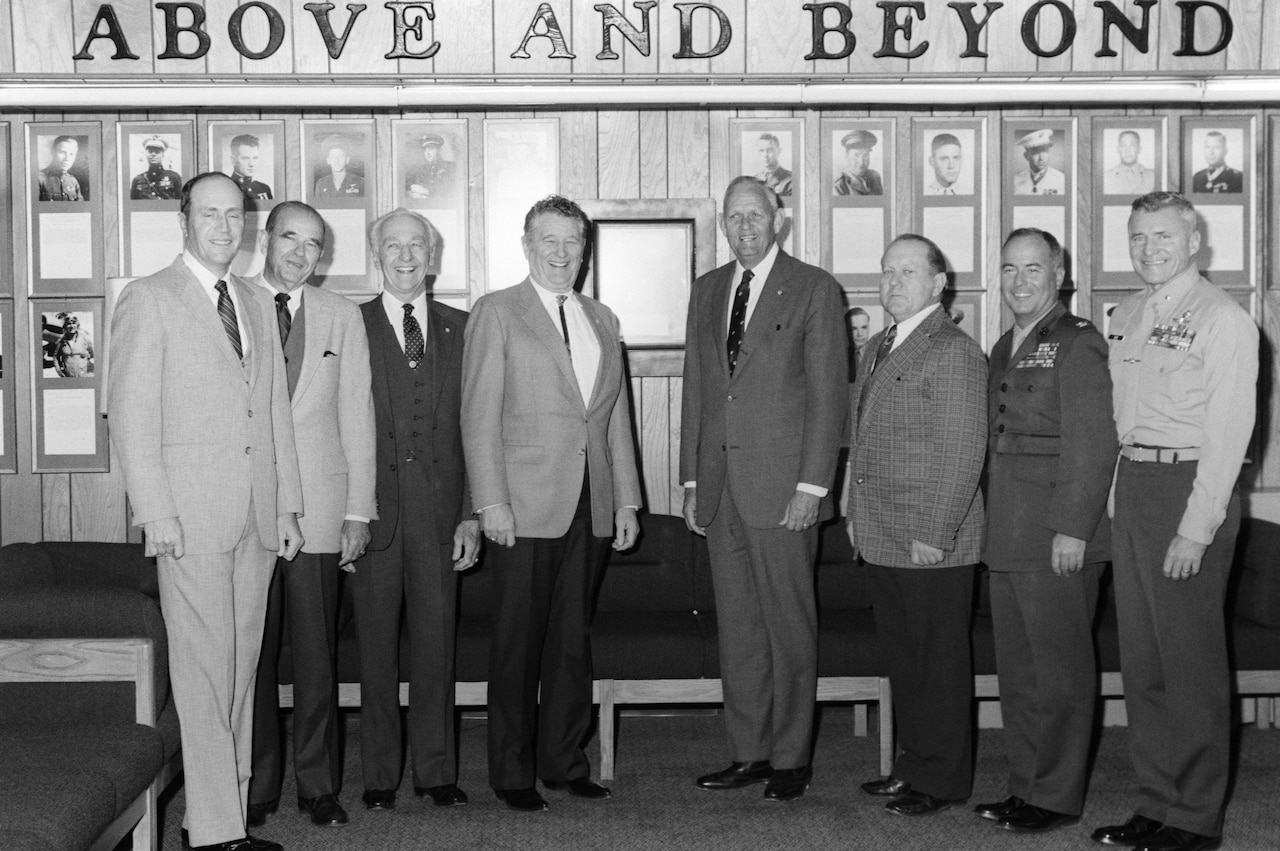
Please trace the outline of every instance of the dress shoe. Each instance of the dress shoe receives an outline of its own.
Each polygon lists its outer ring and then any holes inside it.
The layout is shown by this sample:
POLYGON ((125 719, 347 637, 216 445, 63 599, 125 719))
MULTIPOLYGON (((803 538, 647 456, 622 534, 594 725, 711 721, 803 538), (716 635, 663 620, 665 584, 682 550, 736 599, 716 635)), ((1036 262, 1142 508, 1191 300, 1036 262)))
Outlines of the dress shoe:
POLYGON ((1202 835, 1165 825, 1141 843, 1137 845, 1135 851, 1200 851, 1204 849, 1215 848, 1219 843, 1221 837, 1202 835))
POLYGON ((790 769, 775 769, 767 784, 764 796, 766 800, 777 801, 788 801, 801 797, 807 789, 812 779, 813 774, 811 765, 798 768, 790 769))
POLYGON ((1120 825, 1103 826, 1093 831, 1091 838, 1096 842, 1107 845, 1136 846, 1150 838, 1163 827, 1162 823, 1140 815, 1135 815, 1126 822, 1120 825))
POLYGON ((263 826, 266 822, 269 815, 276 812, 278 808, 279 799, 274 799, 270 801, 261 803, 249 803, 247 808, 246 817, 246 827, 253 828, 263 826))
POLYGON ((537 791, 534 787, 515 789, 494 789, 497 798, 505 803, 511 809, 524 812, 537 812, 549 810, 548 804, 537 791))
POLYGON ((189 841, 189 835, 184 827, 181 831, 181 837, 184 847, 190 851, 283 851, 283 846, 277 843, 247 835, 241 839, 201 846, 190 846, 189 841))
POLYGON ((950 800, 939 798, 914 790, 909 790, 895 797, 885 805, 885 809, 894 814, 914 817, 931 815, 942 811, 951 807, 954 802, 950 800))
POLYGON ((772 764, 767 761, 733 762, 728 768, 698 778, 695 782, 698 787, 708 790, 724 790, 740 788, 769 780, 773 773, 772 764))
POLYGON ((980 804, 974 808, 974 812, 980 817, 991 820, 998 821, 1026 804, 1024 800, 1016 796, 1011 796, 999 802, 980 804))
POLYGON ((861 784, 861 789, 867 795, 895 797, 911 791, 910 784, 892 776, 888 776, 879 780, 871 781, 861 784))
POLYGON ((327 794, 309 798, 298 798, 299 811, 308 813, 312 824, 325 827, 336 827, 346 825, 350 819, 334 794, 327 794))
POLYGON ((396 795, 395 790, 383 789, 369 789, 364 792, 362 796, 362 800, 368 810, 390 810, 395 808, 395 799, 396 795))
POLYGON ((1060 813, 1029 804, 1022 806, 997 821, 996 827, 1005 830, 1022 833, 1036 833, 1050 831, 1067 824, 1073 824, 1079 820, 1079 816, 1060 813))
POLYGON ((601 800, 611 798, 611 790, 593 781, 588 777, 584 776, 567 781, 558 781, 542 780, 543 786, 552 791, 568 791, 572 796, 587 799, 601 800))
POLYGON ((419 797, 429 797, 434 805, 440 807, 460 806, 468 803, 469 799, 466 793, 455 784, 450 783, 426 788, 414 786, 414 792, 419 797))

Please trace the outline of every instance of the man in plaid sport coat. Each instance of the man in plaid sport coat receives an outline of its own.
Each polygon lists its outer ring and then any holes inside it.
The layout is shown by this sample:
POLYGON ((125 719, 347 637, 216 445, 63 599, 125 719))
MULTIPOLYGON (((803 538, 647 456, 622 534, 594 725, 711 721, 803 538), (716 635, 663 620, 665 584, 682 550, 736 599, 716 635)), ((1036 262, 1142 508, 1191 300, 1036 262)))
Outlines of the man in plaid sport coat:
POLYGON ((978 489, 987 435, 985 358, 978 344, 950 320, 938 302, 947 280, 945 261, 937 246, 924 237, 907 233, 892 242, 882 258, 881 303, 895 323, 869 341, 851 395, 851 443, 846 483, 848 531, 856 552, 865 560, 877 627, 894 696, 900 749, 892 776, 862 785, 867 794, 891 797, 885 808, 900 816, 932 814, 970 795, 972 780, 971 713, 972 685, 969 626, 975 563, 979 560, 984 524, 983 501, 978 489))

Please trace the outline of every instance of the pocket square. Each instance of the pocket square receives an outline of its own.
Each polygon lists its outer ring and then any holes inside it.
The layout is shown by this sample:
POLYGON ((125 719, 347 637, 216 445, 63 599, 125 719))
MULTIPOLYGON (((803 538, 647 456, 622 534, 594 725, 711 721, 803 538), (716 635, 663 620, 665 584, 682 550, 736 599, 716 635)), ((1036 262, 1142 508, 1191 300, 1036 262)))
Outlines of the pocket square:
POLYGON ((337 355, 334 351, 325 350, 322 357, 337 357, 337 355))

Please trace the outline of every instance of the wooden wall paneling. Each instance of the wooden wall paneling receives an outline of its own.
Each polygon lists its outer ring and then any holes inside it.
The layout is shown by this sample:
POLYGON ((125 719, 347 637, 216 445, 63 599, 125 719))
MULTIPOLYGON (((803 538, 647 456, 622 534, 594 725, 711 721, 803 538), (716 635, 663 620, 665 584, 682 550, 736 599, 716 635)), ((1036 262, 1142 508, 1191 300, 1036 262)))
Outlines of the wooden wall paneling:
MULTIPOLYGON (((1264 67, 1275 68, 1261 64, 1263 53, 1263 28, 1260 24, 1264 21, 1264 5, 1262 0, 1230 0, 1222 5, 1227 6, 1236 24, 1232 40, 1227 47, 1226 56, 1226 68, 1233 70, 1256 70, 1264 67)), ((1274 8, 1276 3, 1269 4, 1274 8)))
MULTIPOLYGON (((176 75, 204 73, 207 69, 206 56, 194 59, 172 59, 156 60, 157 67, 162 68, 164 73, 176 75)), ((166 40, 165 14, 156 8, 151 15, 152 49, 156 55, 164 51, 166 40)), ((197 46, 194 35, 188 33, 179 35, 178 48, 185 52, 192 52, 197 46)), ((178 23, 184 25, 190 23, 192 17, 185 12, 178 15, 178 23)), ((19 3, 24 3, 28 0, 18 0, 19 3)))
MULTIPOLYGON (((575 56, 570 65, 561 60, 574 74, 597 75, 609 74, 614 75, 623 73, 623 54, 634 50, 623 36, 615 30, 611 33, 611 48, 618 55, 618 59, 598 59, 597 56, 603 48, 603 32, 600 13, 593 8, 600 0, 572 0, 568 3, 553 4, 558 14, 563 12, 572 16, 574 38, 568 45, 575 56)), ((640 20, 639 14, 622 0, 614 0, 614 5, 636 23, 640 20)))
POLYGON ((48 0, 36 4, 28 0, 20 0, 12 5, 12 31, 15 65, 23 74, 75 73, 75 63, 71 58, 79 47, 74 45, 72 4, 67 0, 48 0))
POLYGON ((602 110, 597 113, 598 177, 598 197, 605 199, 624 199, 640 197, 640 113, 636 111, 611 111, 602 110))
POLYGON ((678 516, 682 514, 684 489, 680 473, 683 377, 673 377, 668 380, 668 393, 670 464, 669 472, 670 486, 670 514, 678 516))
POLYGON ((812 35, 812 15, 795 6, 787 7, 777 2, 769 4, 757 2, 744 10, 744 34, 750 32, 750 38, 745 40, 745 69, 753 74, 813 74, 816 61, 803 59, 811 51, 812 35))
POLYGON ((669 198, 668 192, 668 163, 667 159, 668 137, 667 113, 662 110, 651 109, 641 111, 639 115, 640 169, 640 198, 651 199, 669 198))
MULTIPOLYGON (((353 27, 340 58, 336 60, 329 59, 329 72, 337 74, 386 73, 392 63, 384 58, 392 46, 390 13, 386 12, 381 3, 369 3, 367 8, 353 27)), ((331 19, 336 35, 347 25, 346 3, 339 0, 331 14, 331 19)), ((430 27, 430 22, 424 21, 424 35, 430 27)), ((420 63, 424 60, 406 60, 420 63)), ((410 42, 409 47, 413 49, 414 43, 410 42)))
MULTIPOLYGON (((986 71, 987 59, 979 57, 960 58, 967 45, 967 36, 959 15, 942 3, 927 8, 930 14, 922 21, 917 20, 914 26, 912 45, 918 45, 928 40, 929 47, 921 57, 906 61, 911 74, 982 74, 986 71)), ((992 44, 1000 44, 989 37, 989 27, 983 30, 979 38, 979 45, 982 50, 990 50, 992 44)), ((985 12, 980 3, 973 11, 975 18, 981 20, 985 12)), ((870 39, 865 47, 869 53, 879 49, 879 45, 872 45, 870 39)), ((1000 9, 995 17, 1003 13, 1000 9)), ((873 37, 869 31, 868 40, 873 37)))
MULTIPOLYGON (((751 39, 747 38, 746 12, 747 0, 719 0, 716 4, 727 15, 735 35, 725 52, 711 59, 710 64, 712 74, 742 74, 752 70, 747 62, 747 44, 751 39)), ((785 6, 779 12, 777 17, 787 17, 795 14, 798 10, 793 7, 785 6)), ((752 0, 758 5, 764 5, 758 0, 752 0)), ((772 3, 776 3, 780 0, 768 0, 772 3)))
MULTIPOLYGON (((392 210, 395 206, 395 177, 393 173, 393 136, 391 128, 391 119, 400 117, 400 113, 395 113, 383 110, 374 113, 373 167, 371 176, 375 186, 376 208, 372 211, 375 217, 392 210)), ((379 274, 376 269, 370 268, 374 279, 378 279, 379 274)))
POLYGON ((1076 289, 1075 314, 1096 321, 1092 309, 1092 298, 1091 261, 1094 253, 1095 240, 1100 224, 1093 221, 1092 204, 1095 179, 1093 133, 1093 119, 1101 115, 1117 114, 1119 110, 1079 110, 1072 113, 1077 116, 1077 144, 1075 165, 1076 183, 1076 202, 1077 209, 1075 237, 1076 241, 1075 251, 1070 255, 1070 278, 1076 289))
POLYGON ((469 172, 468 227, 470 248, 469 269, 472 306, 485 292, 486 273, 484 179, 484 113, 466 113, 461 116, 468 118, 468 168, 469 172))
MULTIPOLYGON (((362 19, 361 23, 368 26, 371 35, 381 33, 382 46, 369 56, 369 60, 383 70, 394 66, 402 75, 428 75, 435 72, 435 56, 418 58, 406 58, 392 61, 385 59, 385 54, 391 51, 393 44, 393 32, 390 15, 381 3, 371 3, 365 14, 370 16, 367 20, 362 19)), ((422 36, 420 40, 411 34, 406 36, 406 49, 414 53, 423 53, 440 40, 436 33, 437 21, 442 11, 439 7, 445 4, 437 4, 434 10, 437 20, 428 19, 421 8, 410 8, 406 10, 406 18, 409 24, 421 24, 422 36)), ((472 33, 466 44, 482 41, 472 33)))
MULTIPOLYGON (((256 61, 243 58, 231 45, 228 33, 228 27, 231 15, 239 5, 238 0, 202 0, 206 16, 205 26, 213 44, 205 58, 207 72, 211 74, 228 74, 255 73, 256 61)), ((261 17, 256 12, 249 17, 261 17)), ((163 67, 167 70, 167 59, 163 67)))
POLYGON ((43 541, 71 541, 71 509, 70 474, 62 473, 41 475, 41 506, 43 518, 43 541))
MULTIPOLYGON (((669 197, 684 198, 708 197, 717 188, 712 185, 710 161, 714 155, 718 159, 728 151, 728 130, 726 121, 723 135, 719 141, 725 143, 719 148, 712 146, 710 116, 706 110, 672 110, 668 114, 669 197)), ((727 158, 723 164, 727 171, 727 158)))
MULTIPOLYGON (((677 130, 674 124, 670 125, 668 157, 673 169, 669 189, 670 197, 710 197, 715 201, 718 212, 722 207, 723 196, 731 177, 729 155, 731 142, 730 121, 736 114, 729 110, 714 110, 709 113, 708 131, 709 137, 708 164, 708 184, 689 194, 684 193, 685 183, 675 178, 674 169, 683 150, 676 145, 677 130)), ((727 242, 718 225, 716 231, 716 264, 720 265, 732 259, 727 242)))
POLYGON ((1264 5, 1260 17, 1259 35, 1261 40, 1260 63, 1260 68, 1275 68, 1280 67, 1280 4, 1270 3, 1264 5))
MULTIPOLYGON (((1055 57, 1037 57, 1037 70, 1043 74, 1066 73, 1072 72, 1074 65, 1075 52, 1090 53, 1095 47, 1081 39, 1078 24, 1081 20, 1098 15, 1098 11, 1092 7, 1092 0, 1059 0, 1072 10, 1073 18, 1078 26, 1070 47, 1065 52, 1055 57)), ((1056 46, 1065 34, 1062 17, 1053 6, 1043 7, 1038 19, 1038 34, 1042 45, 1049 48, 1056 46)))
MULTIPOLYGON (((243 72, 255 74, 274 74, 291 75, 296 73, 294 61, 296 29, 292 24, 295 18, 294 9, 294 0, 273 0, 269 5, 278 12, 284 23, 284 38, 277 50, 271 56, 256 60, 242 60, 243 72)), ((269 46, 269 19, 260 9, 251 9, 242 16, 242 39, 248 50, 263 51, 269 46)), ((309 31, 318 33, 314 19, 304 11, 310 21, 302 21, 309 31)), ((345 4, 339 4, 331 14, 336 14, 340 9, 345 12, 345 4)), ((299 6, 306 0, 297 0, 299 6)), ((327 55, 321 47, 321 56, 327 55)))
POLYGON ((894 190, 898 199, 902 199, 901 203, 896 204, 894 213, 895 221, 891 223, 891 230, 886 239, 886 244, 898 235, 911 231, 914 212, 911 201, 917 194, 914 188, 921 179, 917 153, 913 148, 913 122, 915 118, 925 117, 927 113, 916 110, 898 112, 896 126, 894 173, 894 190))
MULTIPOLYGON (((1153 35, 1155 30, 1155 17, 1159 12, 1159 43, 1152 45, 1152 52, 1158 56, 1157 66, 1160 71, 1188 71, 1209 72, 1226 69, 1226 52, 1207 57, 1201 56, 1178 57, 1173 54, 1181 42, 1182 30, 1182 16, 1180 8, 1171 4, 1159 4, 1151 10, 1153 18, 1153 35)), ((1203 48, 1209 45, 1217 32, 1211 24, 1211 14, 1203 11, 1197 15, 1199 47, 1203 48)), ((1236 35, 1241 34, 1237 26, 1236 35)))
POLYGON ((804 229, 806 262, 821 266, 823 251, 822 220, 822 195, 831 191, 831 187, 823 184, 821 162, 820 113, 814 110, 807 110, 798 114, 804 119, 805 148, 803 159, 805 179, 805 195, 802 201, 807 212, 804 229))
MULTIPOLYGON (((330 60, 325 42, 312 14, 304 8, 306 0, 285 0, 288 4, 287 22, 289 29, 287 38, 295 75, 328 73, 330 60)), ((340 36, 346 27, 349 16, 345 2, 335 4, 336 8, 330 11, 329 20, 336 35, 340 36)), ((374 26, 369 22, 374 19, 374 10, 366 8, 355 25, 374 26)), ((278 7, 284 12, 283 4, 278 7)))
POLYGON ((113 469, 108 473, 88 473, 70 474, 70 499, 71 517, 70 540, 91 541, 124 542, 126 538, 125 491, 124 475, 114 467, 116 459, 112 459, 113 469))
POLYGON ((7 25, 0 29, 0 73, 12 73, 14 69, 14 50, 12 16, 12 0, 0 0, 0 22, 7 25))
POLYGON ((560 192, 573 199, 597 197, 599 161, 596 112, 581 110, 561 112, 538 112, 536 117, 557 119, 559 127, 560 192))
POLYGON ((1280 371, 1277 367, 1277 355, 1280 351, 1280 291, 1263 289, 1259 295, 1262 342, 1262 367, 1259 378, 1259 390, 1260 402, 1257 413, 1259 425, 1254 431, 1263 438, 1256 442, 1260 457, 1252 459, 1258 468, 1253 476, 1255 487, 1274 488, 1280 484, 1280 446, 1277 437, 1280 424, 1280 371))
MULTIPOLYGON (((554 46, 548 36, 535 36, 529 39, 526 48, 530 58, 513 58, 512 54, 519 46, 540 4, 531 0, 509 0, 493 10, 492 27, 494 43, 494 73, 501 75, 561 74, 570 71, 570 60, 549 58, 554 46)), ((554 6, 561 31, 571 52, 576 31, 570 5, 562 3, 554 6)), ((544 28, 539 24, 539 33, 544 28)))
MULTIPOLYGON (((1116 29, 1110 33, 1110 47, 1118 53, 1115 57, 1098 57, 1094 55, 1102 44, 1103 22, 1101 13, 1089 3, 1077 0, 1075 7, 1078 29, 1074 48, 1071 52, 1072 60, 1070 70, 1079 73, 1106 74, 1120 72, 1123 68, 1123 48, 1127 43, 1116 29)), ((1134 8, 1128 7, 1132 15, 1134 8)), ((1122 4, 1121 9, 1128 8, 1122 4)))
MULTIPOLYGON (((871 3, 850 3, 852 14, 849 27, 857 39, 849 60, 849 73, 904 74, 909 70, 909 60, 889 57, 877 59, 873 55, 881 49, 882 32, 884 28, 884 12, 871 3)), ((816 63, 821 70, 830 72, 829 62, 816 63)), ((837 44, 833 39, 828 48, 835 49, 837 44)), ((935 5, 935 16, 942 7, 935 5)))
MULTIPOLYGON (((1037 68, 1037 57, 1022 45, 1021 25, 1024 17, 1036 0, 1008 0, 1003 7, 993 14, 987 27, 988 44, 992 46, 986 68, 988 72, 1035 72, 1037 68)), ((1053 6, 1044 6, 1041 15, 1054 15, 1053 6)))
MULTIPOLYGON (((302 199, 302 170, 307 167, 301 160, 301 143, 300 122, 301 118, 314 118, 325 119, 330 117, 329 111, 317 111, 313 112, 264 112, 258 117, 269 120, 280 120, 284 122, 285 169, 286 184, 284 193, 277 195, 277 199, 302 199)), ((259 223, 259 227, 265 229, 265 216, 259 223)), ((358 117, 356 114, 348 117, 358 117)))
MULTIPOLYGON (((638 425, 641 454, 640 464, 642 471, 646 504, 653 513, 670 513, 670 441, 668 391, 668 379, 664 377, 638 378, 640 388, 639 397, 643 399, 639 415, 635 418, 638 425)), ((633 391, 637 379, 633 379, 633 391)))
MULTIPOLYGON (((665 74, 679 73, 690 74, 706 74, 712 71, 711 59, 674 59, 680 48, 680 26, 681 16, 678 10, 661 3, 655 10, 659 14, 659 43, 657 72, 665 74)), ((692 15, 692 46, 695 51, 706 52, 716 43, 712 35, 714 18, 710 12, 702 8, 692 15)), ((741 41, 740 34, 737 40, 741 41)))
MULTIPOLYGON (((112 60, 116 48, 110 39, 101 38, 94 41, 90 48, 93 60, 73 60, 76 74, 108 73, 113 74, 151 74, 154 70, 154 51, 149 37, 152 6, 147 0, 116 0, 112 5, 131 52, 139 56, 137 60, 112 60)), ((71 51, 72 56, 79 51, 101 4, 95 0, 73 0, 72 9, 74 47, 71 51)))
POLYGON ((1190 176, 1184 168, 1182 139, 1182 118, 1200 114, 1199 110, 1184 108, 1166 108, 1159 111, 1168 118, 1167 165, 1169 176, 1168 189, 1180 192, 1189 187, 1190 176))
POLYGON ((986 279, 982 282, 984 289, 984 350, 989 352, 1001 334, 1001 300, 999 282, 1000 248, 1004 235, 1002 228, 1002 206, 1012 200, 1004 197, 1002 181, 1006 161, 1009 156, 1003 118, 1042 115, 1042 109, 1002 111, 996 110, 972 112, 975 117, 986 117, 985 167, 986 185, 986 213, 985 236, 979 248, 985 255, 986 279))
MULTIPOLYGON (((664 51, 668 54, 674 53, 678 46, 678 41, 671 41, 665 38, 664 17, 678 19, 678 11, 660 3, 651 9, 649 21, 650 45, 649 55, 645 56, 623 39, 614 34, 614 50, 621 55, 621 61, 611 64, 618 66, 614 73, 620 71, 630 75, 658 75, 661 59, 661 55, 664 51)), ((641 19, 633 6, 634 0, 624 9, 621 0, 615 3, 638 27, 641 19)), ((598 20, 593 25, 598 26, 598 20)))
MULTIPOLYGON (((1122 38, 1112 43, 1121 54, 1123 70, 1127 72, 1144 71, 1156 71, 1159 67, 1159 52, 1163 49, 1161 25, 1161 4, 1151 7, 1149 21, 1150 33, 1147 53, 1142 53, 1122 38)), ((1142 19, 1138 9, 1127 5, 1116 4, 1125 10, 1129 19, 1135 23, 1140 23, 1142 19)))
MULTIPOLYGON (((439 74, 482 74, 493 73, 495 65, 495 46, 493 40, 484 36, 492 31, 493 8, 486 2, 454 2, 447 4, 438 4, 436 8, 436 19, 433 23, 433 30, 441 48, 433 59, 435 72, 439 74)), ((507 47, 508 54, 513 48, 507 47)))

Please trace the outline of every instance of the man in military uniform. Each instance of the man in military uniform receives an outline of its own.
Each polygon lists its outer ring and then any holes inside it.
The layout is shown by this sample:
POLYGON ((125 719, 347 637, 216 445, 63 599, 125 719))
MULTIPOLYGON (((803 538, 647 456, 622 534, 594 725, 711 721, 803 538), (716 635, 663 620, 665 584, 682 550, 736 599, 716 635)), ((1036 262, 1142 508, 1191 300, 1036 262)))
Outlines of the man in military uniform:
POLYGON ((1206 134, 1204 152, 1207 167, 1193 174, 1192 192, 1216 194, 1223 193, 1239 193, 1243 191, 1243 173, 1225 164, 1227 144, 1224 134, 1218 131, 1211 131, 1206 134))
POLYGON ((1260 336, 1254 321, 1234 299, 1203 278, 1194 259, 1201 243, 1195 207, 1178 193, 1156 192, 1135 199, 1128 225, 1131 262, 1146 287, 1119 302, 1108 329, 1117 431, 1121 445, 1114 487, 1113 568, 1131 756, 1139 786, 1135 813, 1126 823, 1098 828, 1092 837, 1101 843, 1132 845, 1143 851, 1187 851, 1218 846, 1230 764, 1231 707, 1224 602, 1240 519, 1240 501, 1236 484, 1254 425, 1260 336))
POLYGON ((1103 192, 1107 194, 1141 195, 1153 191, 1155 187, 1155 172, 1145 167, 1138 159, 1141 149, 1141 138, 1135 130, 1124 130, 1118 135, 1117 148, 1121 161, 1103 174, 1103 192))
POLYGON ((412 198, 424 200, 438 199, 453 194, 455 187, 455 164, 442 158, 441 153, 444 142, 443 136, 433 133, 426 133, 419 140, 424 163, 409 172, 406 182, 406 190, 412 198))
POLYGON ((878 172, 869 168, 870 153, 877 142, 875 135, 865 130, 853 130, 840 139, 845 151, 846 166, 834 184, 834 195, 883 195, 882 177, 878 172))
POLYGON ((318 198, 327 198, 342 197, 351 198, 364 196, 365 188, 364 178, 349 171, 348 166, 351 159, 349 145, 343 137, 335 135, 325 139, 322 146, 330 172, 315 182, 313 195, 318 198))
POLYGON ((757 150, 760 155, 764 169, 754 176, 775 192, 779 196, 788 196, 792 195, 793 172, 782 166, 779 160, 781 145, 777 136, 771 133, 765 133, 760 135, 757 141, 757 150))
POLYGON ((1027 170, 1015 173, 1013 183, 1013 192, 1017 195, 1065 195, 1065 174, 1049 163, 1050 151, 1053 147, 1053 131, 1049 129, 1040 129, 1028 133, 1017 139, 1016 143, 1021 149, 1028 166, 1027 170))
POLYGON ((991 604, 1009 770, 1007 799, 977 806, 974 812, 1013 832, 1043 832, 1076 820, 1082 809, 1097 687, 1092 627, 1100 575, 1109 556, 1110 532, 1105 509, 1117 452, 1105 339, 1091 323, 1068 313, 1057 297, 1065 276, 1061 246, 1051 234, 1032 227, 1012 231, 1001 250, 1001 294, 1016 323, 994 346, 989 367, 988 398, 989 423, 986 532, 983 559, 990 569, 991 604))
POLYGON ((64 317, 63 332, 56 344, 54 358, 57 372, 60 377, 77 378, 92 377, 94 365, 94 350, 92 336, 81 328, 79 317, 70 313, 60 313, 59 317, 64 317))
POLYGON ((132 178, 130 190, 130 200, 179 200, 183 180, 179 173, 165 168, 164 159, 169 145, 160 136, 154 135, 144 141, 143 146, 148 169, 132 178))
POLYGON ((241 134, 234 137, 230 143, 233 167, 232 179, 240 188, 247 199, 260 200, 269 200, 273 198, 271 186, 254 178, 259 158, 259 138, 250 134, 241 134))
POLYGON ((68 172, 74 164, 78 153, 79 142, 73 137, 68 135, 60 135, 54 139, 51 148, 52 157, 48 166, 40 170, 38 177, 39 192, 38 197, 40 201, 79 201, 86 200, 77 178, 68 172))

